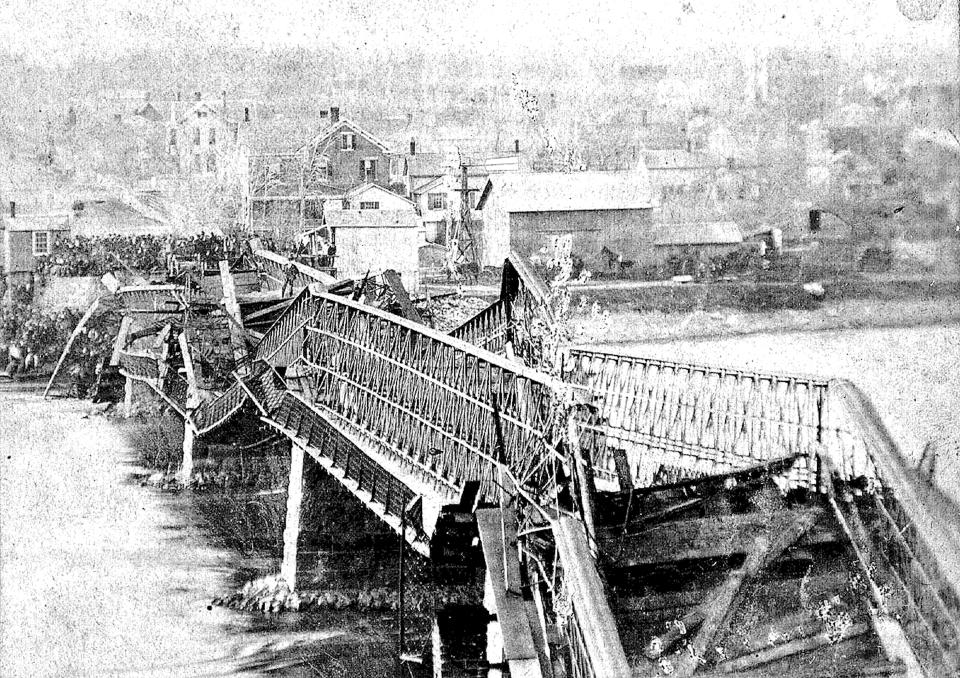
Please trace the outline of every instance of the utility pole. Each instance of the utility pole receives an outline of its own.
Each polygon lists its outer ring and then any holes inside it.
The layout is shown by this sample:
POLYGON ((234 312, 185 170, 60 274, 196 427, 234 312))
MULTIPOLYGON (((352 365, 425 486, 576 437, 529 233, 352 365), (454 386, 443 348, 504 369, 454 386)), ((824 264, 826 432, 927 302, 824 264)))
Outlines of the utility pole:
POLYGON ((454 255, 461 254, 468 263, 480 264, 479 250, 473 233, 471 209, 469 202, 468 170, 469 165, 461 159, 460 166, 460 188, 455 190, 460 194, 460 222, 458 227, 455 231, 456 235, 455 239, 458 243, 459 252, 454 255))

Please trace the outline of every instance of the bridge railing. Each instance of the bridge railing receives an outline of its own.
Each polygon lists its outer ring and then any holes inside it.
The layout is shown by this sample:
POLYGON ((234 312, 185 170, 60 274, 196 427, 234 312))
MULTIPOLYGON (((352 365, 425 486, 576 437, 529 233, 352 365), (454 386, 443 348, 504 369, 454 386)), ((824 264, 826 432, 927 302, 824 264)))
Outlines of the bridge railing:
POLYGON ((500 495, 499 461, 503 460, 520 483, 537 479, 547 471, 551 402, 554 392, 548 377, 426 327, 340 297, 319 293, 315 295, 315 311, 303 349, 303 364, 315 375, 316 405, 377 437, 402 461, 452 489, 461 489, 466 481, 479 481, 481 498, 494 502, 500 495))
POLYGON ((312 316, 314 301, 309 291, 304 288, 285 311, 267 331, 257 345, 255 353, 256 359, 265 361, 276 367, 285 367, 293 363, 300 355, 304 333, 304 329, 312 316))
POLYGON ((464 323, 450 332, 449 336, 503 356, 508 338, 508 327, 507 304, 502 300, 498 300, 469 319, 464 323))
POLYGON ((751 372, 711 366, 605 353, 586 349, 572 349, 564 366, 563 379, 585 388, 590 397, 580 423, 583 447, 590 451, 599 485, 618 490, 625 460, 635 487, 647 486, 660 479, 669 480, 735 470, 780 457, 803 455, 790 470, 789 483, 808 487, 816 478, 815 458, 821 444, 823 404, 828 382, 806 377, 751 372))

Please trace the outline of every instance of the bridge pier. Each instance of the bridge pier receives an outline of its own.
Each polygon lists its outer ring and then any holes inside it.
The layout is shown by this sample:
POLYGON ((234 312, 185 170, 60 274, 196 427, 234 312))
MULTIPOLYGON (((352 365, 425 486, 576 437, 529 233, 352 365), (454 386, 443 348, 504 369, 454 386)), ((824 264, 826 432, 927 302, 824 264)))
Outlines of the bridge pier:
POLYGON ((188 482, 193 472, 194 463, 193 460, 193 451, 195 439, 195 433, 193 428, 188 420, 184 420, 184 433, 182 449, 182 461, 179 476, 184 483, 188 482))
POLYGON ((125 378, 124 391, 124 399, 123 412, 125 418, 130 418, 133 413, 133 400, 134 386, 133 379, 128 376, 125 378))
POLYGON ((295 590, 296 584, 298 545, 300 526, 300 518, 303 493, 303 472, 305 448, 294 441, 291 445, 291 460, 288 484, 285 526, 283 537, 284 541, 283 556, 280 572, 280 576, 287 584, 291 591, 295 590))

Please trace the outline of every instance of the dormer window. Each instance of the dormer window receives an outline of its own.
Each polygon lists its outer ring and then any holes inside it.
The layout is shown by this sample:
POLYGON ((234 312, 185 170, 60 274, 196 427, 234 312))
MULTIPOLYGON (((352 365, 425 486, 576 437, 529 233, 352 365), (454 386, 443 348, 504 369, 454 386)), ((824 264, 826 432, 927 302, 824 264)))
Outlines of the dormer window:
POLYGON ((356 137, 354 133, 346 132, 341 134, 341 150, 347 150, 351 151, 356 149, 356 137))

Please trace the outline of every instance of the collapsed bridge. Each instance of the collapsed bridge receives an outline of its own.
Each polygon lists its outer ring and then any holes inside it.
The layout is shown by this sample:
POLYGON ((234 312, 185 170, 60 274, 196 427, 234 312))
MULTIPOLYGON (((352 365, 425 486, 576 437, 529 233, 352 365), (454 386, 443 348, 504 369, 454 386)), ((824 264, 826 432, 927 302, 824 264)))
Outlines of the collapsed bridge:
MULTIPOLYGON (((295 586, 303 460, 308 454, 419 552, 429 557, 450 512, 475 520, 488 569, 488 583, 504 633, 503 662, 512 675, 752 675, 755 668, 800 660, 796 675, 822 675, 831 641, 804 608, 792 613, 809 632, 770 648, 748 638, 739 657, 715 656, 714 646, 737 626, 736 620, 772 582, 783 588, 815 580, 826 598, 844 593, 853 576, 863 586, 860 604, 850 604, 843 670, 866 666, 875 675, 955 675, 960 663, 960 522, 955 508, 907 467, 866 397, 848 382, 622 356, 572 346, 550 356, 551 293, 526 263, 513 255, 506 263, 499 299, 447 336, 418 321, 404 292, 394 289, 396 314, 360 301, 364 291, 298 264, 295 295, 243 313, 227 266, 220 269, 223 301, 193 299, 187 286, 170 285, 119 289, 126 313, 113 357, 131 392, 134 381, 148 386, 185 421, 184 472, 190 475, 193 443, 252 413, 292 442, 282 577, 295 586), (220 332, 219 350, 233 359, 231 371, 208 376, 199 365, 215 363, 205 335, 220 332), (680 621, 662 632, 665 618, 680 621)), ((274 253, 257 253, 268 288, 284 289, 290 264, 274 253)), ((792 630, 775 609, 755 633, 792 630)))

